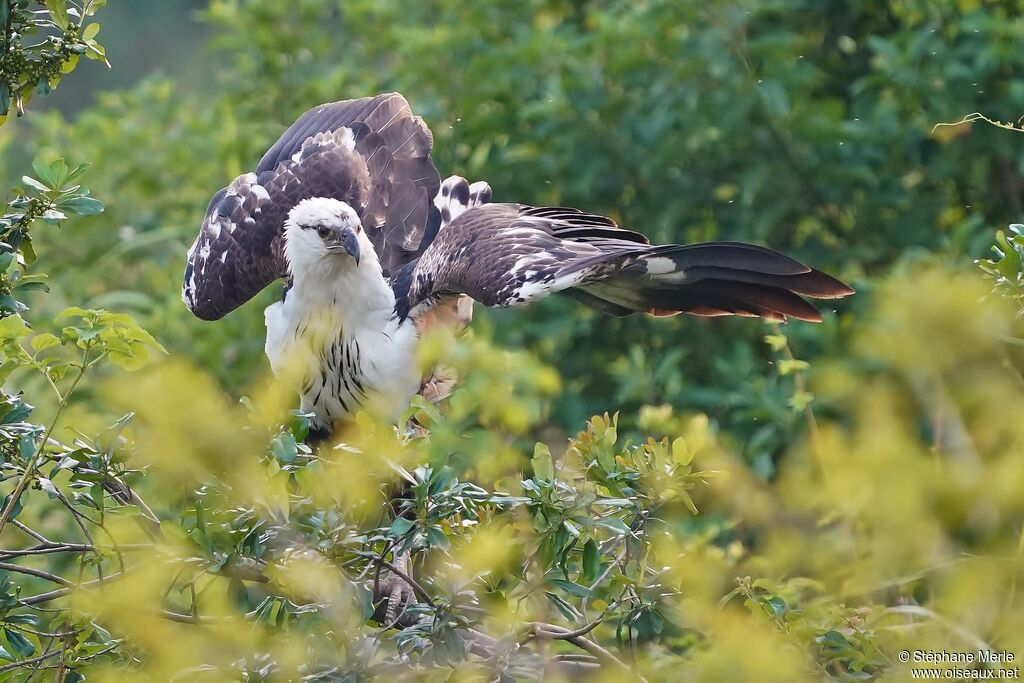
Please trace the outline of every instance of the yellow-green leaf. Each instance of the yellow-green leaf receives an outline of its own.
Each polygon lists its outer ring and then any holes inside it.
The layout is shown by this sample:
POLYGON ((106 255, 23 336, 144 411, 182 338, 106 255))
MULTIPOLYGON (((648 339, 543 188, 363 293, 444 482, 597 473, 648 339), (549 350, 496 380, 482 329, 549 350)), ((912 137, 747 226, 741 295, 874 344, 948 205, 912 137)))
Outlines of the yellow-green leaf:
POLYGON ((534 475, 538 480, 543 480, 550 481, 554 479, 554 470, 552 457, 549 449, 547 445, 538 442, 535 446, 533 459, 532 460, 534 475))
POLYGON ((67 0, 45 0, 45 5, 50 11, 53 21, 62 29, 67 29, 70 23, 67 8, 67 0))
POLYGON ((689 449, 685 440, 683 437, 677 437, 672 444, 672 455, 673 461, 679 464, 687 465, 692 461, 694 453, 689 449))
POLYGON ((18 315, 13 315, 0 320, 0 340, 8 341, 20 339, 30 334, 31 330, 25 321, 18 315))
POLYGON ((109 351, 108 357, 112 363, 123 369, 130 371, 137 370, 144 366, 149 358, 149 354, 145 347, 140 346, 132 349, 130 353, 119 351, 109 351))
POLYGON ((32 349, 37 353, 54 346, 60 345, 60 339, 51 333, 41 333, 32 338, 31 343, 32 349))

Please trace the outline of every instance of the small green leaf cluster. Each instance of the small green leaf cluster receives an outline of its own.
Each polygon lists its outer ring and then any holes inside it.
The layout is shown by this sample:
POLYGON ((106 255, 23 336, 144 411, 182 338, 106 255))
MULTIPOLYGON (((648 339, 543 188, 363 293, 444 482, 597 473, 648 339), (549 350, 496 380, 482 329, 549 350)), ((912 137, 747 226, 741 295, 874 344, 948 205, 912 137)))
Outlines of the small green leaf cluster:
POLYGON ((106 0, 44 0, 45 9, 30 9, 30 0, 0 0, 0 118, 0 126, 4 123, 12 106, 20 117, 33 94, 47 95, 60 82, 63 77, 77 66, 80 56, 106 63, 105 50, 95 39, 100 29, 100 24, 86 21, 106 4, 106 0))
POLYGON ((66 220, 68 214, 87 216, 101 213, 104 207, 100 201, 90 196, 88 188, 76 182, 86 170, 88 164, 81 164, 72 168, 61 158, 48 164, 38 159, 33 164, 35 176, 26 175, 21 178, 25 188, 17 188, 12 199, 5 204, 0 215, 0 318, 25 312, 29 307, 16 297, 35 291, 48 291, 45 273, 26 273, 26 268, 35 262, 36 257, 29 228, 36 220, 55 225, 66 220))
POLYGON ((996 232, 996 244, 991 247, 995 258, 978 260, 978 264, 991 283, 994 291, 999 295, 1013 302, 1019 310, 1024 311, 1024 225, 1014 223, 1008 227, 1009 234, 1001 230, 996 232))

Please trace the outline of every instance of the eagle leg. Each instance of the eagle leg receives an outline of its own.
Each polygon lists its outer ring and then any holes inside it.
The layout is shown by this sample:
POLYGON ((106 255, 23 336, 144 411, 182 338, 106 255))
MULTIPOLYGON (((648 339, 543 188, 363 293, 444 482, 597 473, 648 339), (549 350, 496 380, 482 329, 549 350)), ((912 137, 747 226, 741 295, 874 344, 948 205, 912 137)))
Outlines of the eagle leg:
POLYGON ((329 427, 320 427, 314 424, 310 426, 305 442, 309 447, 315 451, 318 447, 329 441, 334 431, 329 427))
MULTIPOLYGON (((416 596, 413 587, 400 576, 392 571, 375 586, 374 604, 377 605, 373 618, 383 625, 384 630, 396 627, 406 627, 415 622, 415 618, 408 613, 408 608, 415 603, 416 596)), ((408 551, 395 554, 393 563, 402 573, 411 578, 411 568, 410 555, 408 551)))
MULTIPOLYGON (((374 586, 374 603, 378 605, 373 618, 383 624, 385 629, 411 625, 415 620, 408 613, 408 608, 415 603, 416 597, 413 587, 399 575, 391 571, 387 577, 374 586), (382 606, 385 614, 379 614, 382 606)), ((422 383, 419 394, 432 403, 440 402, 449 396, 457 380, 457 375, 452 367, 438 366, 422 383)), ((472 300, 464 296, 459 296, 441 306, 443 314, 421 326, 421 330, 435 324, 445 324, 464 330, 472 316, 472 300)), ((411 578, 411 557, 408 551, 394 554, 394 566, 411 578)), ((429 437, 429 430, 418 422, 414 415, 407 423, 406 432, 409 437, 429 437)), ((398 499, 409 492, 405 486, 397 494, 398 499)))

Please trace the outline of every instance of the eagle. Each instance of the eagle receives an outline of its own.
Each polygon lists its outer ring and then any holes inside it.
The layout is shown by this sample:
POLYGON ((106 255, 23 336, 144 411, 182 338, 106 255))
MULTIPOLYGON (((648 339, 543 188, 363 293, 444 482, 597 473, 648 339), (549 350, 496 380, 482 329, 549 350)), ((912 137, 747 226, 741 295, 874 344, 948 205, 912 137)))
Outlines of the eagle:
POLYGON ((416 351, 422 323, 464 296, 489 307, 519 306, 557 293, 611 316, 692 314, 699 316, 740 315, 784 322, 787 318, 820 322, 821 315, 804 297, 835 300, 854 291, 835 278, 770 249, 746 243, 725 241, 655 245, 640 233, 619 227, 611 218, 577 209, 491 202, 491 186, 452 175, 442 182, 431 157, 433 134, 401 94, 391 93, 319 105, 301 115, 265 154, 254 171, 241 175, 211 197, 199 235, 188 252, 182 296, 189 310, 204 321, 222 318, 278 279, 284 282, 282 299, 265 309, 266 351, 273 372, 300 392, 302 410, 311 416, 314 437, 325 438, 361 410, 373 410, 385 419, 397 420, 421 386, 416 351))

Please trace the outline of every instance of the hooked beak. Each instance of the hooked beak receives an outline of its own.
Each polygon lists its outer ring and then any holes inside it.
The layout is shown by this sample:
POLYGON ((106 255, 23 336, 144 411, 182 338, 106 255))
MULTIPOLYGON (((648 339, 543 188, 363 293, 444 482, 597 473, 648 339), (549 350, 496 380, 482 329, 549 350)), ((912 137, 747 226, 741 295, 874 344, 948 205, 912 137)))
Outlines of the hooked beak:
POLYGON ((327 250, 332 253, 344 252, 353 258, 358 267, 360 260, 360 247, 355 231, 347 227, 336 231, 326 244, 327 250))

